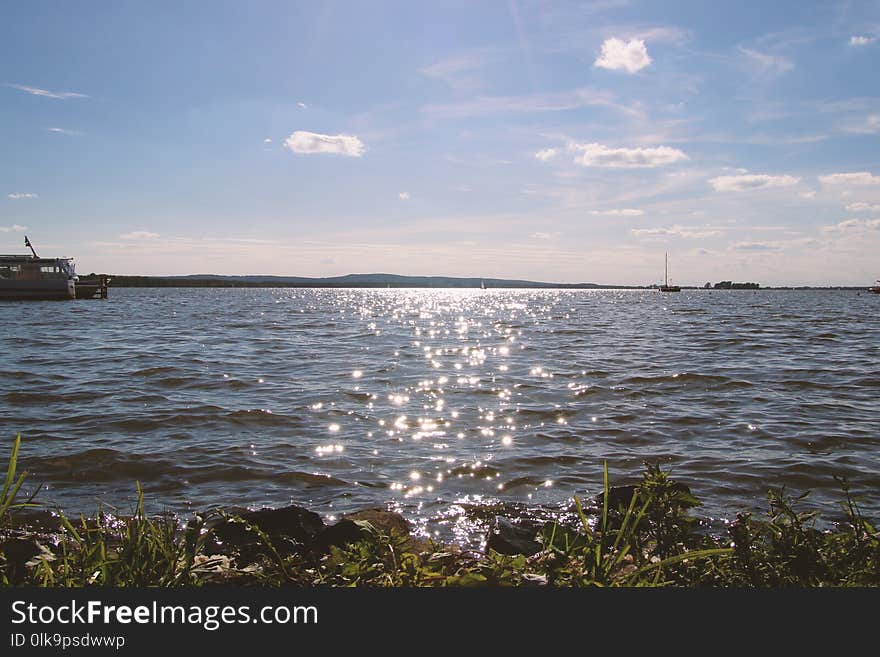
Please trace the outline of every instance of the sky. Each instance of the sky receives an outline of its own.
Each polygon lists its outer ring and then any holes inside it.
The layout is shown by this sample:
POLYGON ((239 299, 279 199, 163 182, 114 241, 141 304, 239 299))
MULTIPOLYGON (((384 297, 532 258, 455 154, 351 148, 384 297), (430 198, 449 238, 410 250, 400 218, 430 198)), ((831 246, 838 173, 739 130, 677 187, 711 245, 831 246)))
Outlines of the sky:
POLYGON ((56 2, 0 0, 0 253, 22 253, 25 233, 42 256, 74 256, 80 273, 171 275, 202 273, 326 276, 360 273, 489 277, 636 285, 662 282, 668 252, 670 281, 685 286, 730 279, 772 285, 871 285, 880 271, 880 2, 602 0, 587 2, 529 0, 413 2, 56 2))

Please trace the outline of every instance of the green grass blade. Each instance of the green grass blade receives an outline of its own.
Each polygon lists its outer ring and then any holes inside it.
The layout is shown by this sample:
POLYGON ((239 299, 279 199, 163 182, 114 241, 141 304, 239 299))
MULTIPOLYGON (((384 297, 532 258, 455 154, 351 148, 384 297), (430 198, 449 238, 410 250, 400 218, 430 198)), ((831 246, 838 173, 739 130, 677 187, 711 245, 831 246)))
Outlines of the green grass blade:
POLYGON ((585 533, 588 537, 592 538, 593 532, 589 525, 589 523, 585 513, 584 513, 582 505, 579 497, 574 495, 574 502, 582 525, 584 529, 585 533))
POLYGON ((0 494, 0 500, 7 500, 7 495, 15 479, 15 475, 18 455, 21 439, 20 433, 18 434, 14 440, 12 450, 9 459, 7 471, 3 488, 0 494))
POLYGON ((628 580, 632 581, 654 569, 661 569, 666 566, 690 559, 700 559, 723 555, 728 555, 733 553, 733 548, 714 548, 702 550, 687 552, 667 558, 661 561, 647 565, 634 572, 629 576, 628 580))
POLYGON ((632 517, 633 512, 638 496, 638 490, 634 491, 634 492, 617 535, 616 539, 612 547, 612 551, 616 550, 620 541, 626 534, 627 528, 632 517))
POLYGON ((600 535, 599 540, 595 547, 595 564, 597 568, 601 567, 602 557, 604 550, 604 546, 608 525, 608 504, 610 487, 607 460, 603 464, 603 476, 604 480, 603 489, 603 504, 600 535))
POLYGON ((26 505, 23 503, 19 504, 15 504, 14 501, 26 477, 26 473, 22 473, 12 488, 8 496, 0 497, 0 519, 2 519, 10 509, 26 505))

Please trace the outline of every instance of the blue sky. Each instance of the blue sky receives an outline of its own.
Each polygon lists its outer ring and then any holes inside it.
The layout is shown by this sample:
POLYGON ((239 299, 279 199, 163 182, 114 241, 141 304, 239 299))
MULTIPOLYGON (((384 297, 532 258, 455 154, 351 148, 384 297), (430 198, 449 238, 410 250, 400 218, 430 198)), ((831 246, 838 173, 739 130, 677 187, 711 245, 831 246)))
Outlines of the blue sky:
POLYGON ((0 2, 0 252, 20 252, 25 231, 43 255, 73 255, 82 273, 331 275, 368 272, 522 278, 550 281, 644 284, 662 280, 664 252, 669 252, 671 280, 684 285, 729 279, 775 284, 871 284, 880 274, 880 2, 653 2, 639 1, 555 2, 511 0, 502 2, 186 2, 0 2))

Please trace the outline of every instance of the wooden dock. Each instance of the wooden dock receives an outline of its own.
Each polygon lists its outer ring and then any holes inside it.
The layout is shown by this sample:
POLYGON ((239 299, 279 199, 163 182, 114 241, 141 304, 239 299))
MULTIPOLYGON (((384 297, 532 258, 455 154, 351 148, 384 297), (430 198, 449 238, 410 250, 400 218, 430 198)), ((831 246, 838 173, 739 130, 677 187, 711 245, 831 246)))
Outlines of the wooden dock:
POLYGON ((80 278, 75 284, 75 291, 76 299, 108 299, 108 290, 111 279, 108 276, 102 275, 95 277, 80 278))

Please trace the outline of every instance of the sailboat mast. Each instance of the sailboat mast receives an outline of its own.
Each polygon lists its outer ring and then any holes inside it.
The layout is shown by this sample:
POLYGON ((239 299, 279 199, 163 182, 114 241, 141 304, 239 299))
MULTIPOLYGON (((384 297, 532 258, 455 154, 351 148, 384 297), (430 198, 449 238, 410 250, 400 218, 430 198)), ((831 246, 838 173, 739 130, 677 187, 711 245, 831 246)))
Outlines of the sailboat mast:
POLYGON ((665 253, 665 285, 668 286, 668 253, 669 252, 665 253))

